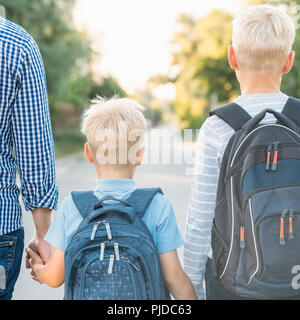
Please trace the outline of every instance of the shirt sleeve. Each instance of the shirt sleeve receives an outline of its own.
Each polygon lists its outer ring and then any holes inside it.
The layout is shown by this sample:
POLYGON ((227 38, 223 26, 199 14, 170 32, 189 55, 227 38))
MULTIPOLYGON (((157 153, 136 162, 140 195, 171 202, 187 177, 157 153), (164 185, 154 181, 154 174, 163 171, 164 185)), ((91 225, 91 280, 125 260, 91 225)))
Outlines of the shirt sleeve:
POLYGON ((203 299, 205 295, 204 292, 204 278, 207 258, 211 243, 211 229, 214 216, 219 172, 218 160, 220 143, 217 135, 210 123, 212 119, 210 117, 203 125, 200 130, 198 140, 194 168, 194 172, 191 189, 185 236, 184 254, 183 257, 185 271, 193 283, 199 298, 203 299))
POLYGON ((31 211, 37 208, 42 207, 53 209, 57 208, 58 192, 55 177, 55 161, 54 146, 49 111, 44 67, 40 53, 36 43, 32 40, 24 49, 19 69, 15 101, 12 107, 12 136, 15 155, 17 165, 21 183, 21 192, 26 211, 31 211))
POLYGON ((67 243, 66 229, 65 222, 66 202, 66 198, 62 203, 59 208, 54 215, 53 221, 52 222, 44 239, 54 247, 58 249, 63 251, 66 249, 67 243))
POLYGON ((159 208, 160 218, 156 228, 156 245, 158 253, 163 253, 171 251, 183 246, 184 242, 179 230, 173 208, 170 202, 162 195, 158 195, 159 199, 157 204, 159 208))

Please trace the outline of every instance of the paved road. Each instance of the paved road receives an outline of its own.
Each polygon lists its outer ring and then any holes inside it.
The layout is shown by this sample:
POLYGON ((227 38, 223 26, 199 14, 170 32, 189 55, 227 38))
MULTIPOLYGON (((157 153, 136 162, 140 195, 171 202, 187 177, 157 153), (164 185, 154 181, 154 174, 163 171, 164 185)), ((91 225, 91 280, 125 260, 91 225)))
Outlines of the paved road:
MULTIPOLYGON (((161 186, 165 194, 173 204, 177 218, 179 227, 183 235, 184 235, 189 192, 191 181, 191 176, 186 175, 186 165, 165 165, 145 164, 138 168, 135 177, 138 187, 142 187, 161 186)), ((88 163, 84 158, 82 154, 76 154, 57 160, 57 180, 60 191, 60 201, 73 190, 89 190, 93 188, 95 184, 96 178, 93 166, 88 163)), ((63 298, 63 286, 54 289, 50 288, 45 285, 41 285, 32 280, 30 275, 27 269, 25 269, 23 260, 20 276, 16 285, 13 299, 22 300, 50 300, 63 298)), ((32 238, 33 232, 33 225, 30 213, 25 213, 23 218, 26 236, 25 237, 25 245, 32 238)), ((182 261, 182 247, 179 251, 180 258, 182 261)))

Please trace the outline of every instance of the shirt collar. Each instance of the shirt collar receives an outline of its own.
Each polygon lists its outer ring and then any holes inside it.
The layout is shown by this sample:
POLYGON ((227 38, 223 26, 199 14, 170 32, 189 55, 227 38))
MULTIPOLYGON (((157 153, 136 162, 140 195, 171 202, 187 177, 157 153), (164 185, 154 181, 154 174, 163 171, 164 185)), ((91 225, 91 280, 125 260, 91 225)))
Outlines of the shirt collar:
POLYGON ((106 192, 126 192, 133 191, 135 188, 135 181, 131 179, 97 179, 96 187, 95 191, 106 192))

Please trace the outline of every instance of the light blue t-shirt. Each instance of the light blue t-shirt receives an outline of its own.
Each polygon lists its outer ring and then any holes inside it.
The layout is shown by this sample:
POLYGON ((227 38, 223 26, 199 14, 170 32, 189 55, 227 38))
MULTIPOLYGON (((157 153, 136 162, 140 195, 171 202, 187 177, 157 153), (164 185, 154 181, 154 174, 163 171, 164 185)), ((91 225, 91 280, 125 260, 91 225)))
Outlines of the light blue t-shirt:
MULTIPOLYGON (((178 248, 184 244, 183 240, 177 225, 176 219, 172 205, 166 197, 161 194, 156 194, 147 209, 142 219, 148 227, 156 246, 158 253, 168 252, 178 248)), ((52 246, 64 251, 70 242, 74 234, 82 220, 81 216, 70 195, 63 200, 63 201, 57 212, 54 215, 53 221, 44 239, 52 245, 52 246)), ((98 179, 94 193, 99 199, 105 196, 109 195, 121 200, 127 200, 135 189, 135 182, 130 179, 98 179)))

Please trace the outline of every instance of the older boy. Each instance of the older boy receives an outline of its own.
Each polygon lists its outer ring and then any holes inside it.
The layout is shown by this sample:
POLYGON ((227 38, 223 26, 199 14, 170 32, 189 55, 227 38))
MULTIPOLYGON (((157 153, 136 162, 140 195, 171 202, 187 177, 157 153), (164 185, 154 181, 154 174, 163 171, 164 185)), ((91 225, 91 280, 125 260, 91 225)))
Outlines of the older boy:
MULTIPOLYGON (((277 8, 267 5, 251 6, 241 15, 234 20, 233 27, 232 45, 228 50, 229 65, 234 69, 240 85, 241 95, 234 102, 243 107, 252 117, 264 109, 269 107, 280 113, 289 97, 280 91, 280 87, 282 74, 288 73, 292 67, 295 53, 292 49, 295 33, 293 22, 289 16, 277 8)), ((217 116, 213 115, 203 124, 199 135, 193 182, 192 184, 188 217, 187 223, 184 256, 185 269, 192 281, 200 298, 204 298, 204 277, 206 284, 206 288, 211 288, 206 294, 206 299, 239 299, 225 288, 219 280, 214 278, 211 273, 211 230, 215 207, 218 179, 221 163, 225 148, 234 131, 231 127, 217 116)), ((269 115, 264 119, 264 123, 275 122, 275 118, 269 115)))
MULTIPOLYGON (((127 200, 135 190, 135 183, 133 177, 136 167, 141 164, 144 152, 143 142, 146 131, 146 120, 141 112, 143 108, 136 102, 130 99, 112 99, 108 101, 97 99, 87 111, 84 117, 82 131, 86 136, 85 153, 88 161, 94 164, 98 178, 94 194, 99 199, 109 195, 119 200, 127 200)), ((166 284, 173 296, 177 299, 197 299, 193 286, 181 267, 175 250, 183 244, 171 203, 161 194, 156 194, 147 209, 142 219, 147 226, 154 240, 159 256, 166 284)), ((26 252, 31 256, 30 263, 35 274, 39 280, 53 287, 61 285, 64 281, 64 251, 70 243, 71 239, 82 220, 81 216, 71 196, 65 198, 51 225, 45 238, 54 248, 48 264, 44 265, 38 255, 28 248, 26 252)))

